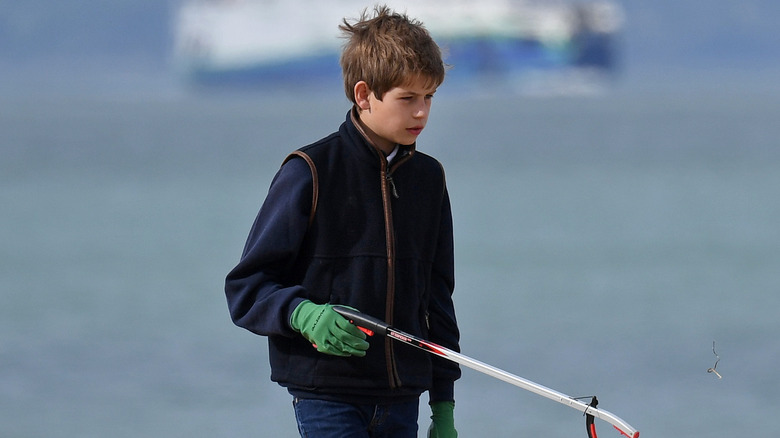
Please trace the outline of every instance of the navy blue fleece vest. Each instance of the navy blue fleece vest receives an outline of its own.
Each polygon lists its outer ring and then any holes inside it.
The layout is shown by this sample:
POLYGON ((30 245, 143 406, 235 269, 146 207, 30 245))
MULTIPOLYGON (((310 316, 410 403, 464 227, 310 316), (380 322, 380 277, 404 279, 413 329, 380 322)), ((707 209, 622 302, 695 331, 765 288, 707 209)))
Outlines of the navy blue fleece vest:
MULTIPOLYGON (((453 286, 451 226, 450 210, 442 167, 433 158, 410 149, 389 170, 379 152, 367 144, 354 125, 348 121, 334 134, 299 150, 313 165, 316 205, 307 234, 290 274, 290 284, 302 284, 312 302, 349 305, 386 321, 397 328, 422 337, 428 338, 428 318, 432 287, 451 292, 453 286)), ((270 338, 272 369, 272 378, 295 391, 344 395, 345 399, 354 398, 384 399, 416 395, 433 386, 431 358, 426 353, 378 338, 369 339, 371 346, 365 358, 345 358, 326 356, 316 352, 302 337, 290 338, 275 336, 270 338)), ((452 367, 450 378, 458 374, 456 367, 452 367)), ((457 344, 457 330, 452 336, 457 344)))

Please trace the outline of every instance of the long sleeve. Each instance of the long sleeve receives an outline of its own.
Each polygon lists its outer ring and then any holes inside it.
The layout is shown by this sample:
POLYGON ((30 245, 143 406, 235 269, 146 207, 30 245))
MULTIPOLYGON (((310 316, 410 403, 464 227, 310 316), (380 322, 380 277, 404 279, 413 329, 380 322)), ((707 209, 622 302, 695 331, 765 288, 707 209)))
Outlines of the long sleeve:
POLYGON ((312 196, 312 177, 308 166, 303 160, 293 159, 284 164, 272 182, 266 199, 257 216, 249 234, 240 262, 226 277, 225 291, 231 318, 235 324, 257 334, 291 336, 295 334, 289 326, 289 318, 295 308, 305 297, 305 290, 299 285, 285 284, 285 278, 296 258, 307 230, 312 196))
MULTIPOLYGON (((454 288, 454 255, 453 232, 450 201, 445 188, 442 206, 441 219, 436 256, 434 263, 431 281, 431 297, 428 310, 430 340, 455 351, 460 351, 459 344, 459 333, 452 296, 454 288)), ((454 381, 460 377, 460 370, 457 364, 442 358, 433 357, 433 387, 430 391, 430 398, 432 402, 439 401, 454 401, 454 381)))

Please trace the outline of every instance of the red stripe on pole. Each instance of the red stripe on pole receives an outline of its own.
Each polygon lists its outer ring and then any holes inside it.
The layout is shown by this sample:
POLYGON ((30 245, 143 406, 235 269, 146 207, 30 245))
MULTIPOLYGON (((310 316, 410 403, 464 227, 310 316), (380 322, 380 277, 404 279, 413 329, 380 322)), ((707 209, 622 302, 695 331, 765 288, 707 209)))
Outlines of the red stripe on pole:
POLYGON ((427 347, 430 351, 438 355, 443 356, 447 356, 444 352, 440 350, 436 344, 432 344, 427 342, 422 342, 423 345, 427 347))
POLYGON ((613 425, 613 426, 620 434, 625 436, 629 438, 638 438, 639 436, 639 431, 637 431, 632 435, 634 436, 629 435, 625 432, 616 426, 613 425))

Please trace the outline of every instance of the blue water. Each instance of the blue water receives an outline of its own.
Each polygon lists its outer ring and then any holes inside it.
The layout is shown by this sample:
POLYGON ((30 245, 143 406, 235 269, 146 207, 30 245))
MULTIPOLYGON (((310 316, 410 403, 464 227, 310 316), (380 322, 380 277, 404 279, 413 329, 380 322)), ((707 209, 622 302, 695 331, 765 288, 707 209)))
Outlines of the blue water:
MULTIPOLYGON (((463 353, 573 396, 598 395, 602 408, 619 415, 649 437, 771 436, 780 430, 777 361, 780 350, 780 159, 779 94, 708 93, 630 94, 559 98, 438 96, 420 148, 438 157, 446 166, 455 217, 457 260, 456 296, 463 353), (722 380, 705 371, 716 363, 711 344, 715 340, 722 380)), ((335 129, 348 109, 343 97, 258 95, 243 97, 169 95, 164 97, 17 97, 0 103, 0 294, 0 437, 140 437, 297 436, 288 394, 269 380, 265 340, 231 325, 222 292, 224 274, 237 262, 247 233, 272 176, 286 153, 335 129)), ((578 412, 467 369, 456 386, 456 420, 461 437, 586 437, 583 418, 578 412)), ((620 436, 605 423, 598 422, 601 437, 620 436)), ((422 411, 421 429, 427 429, 427 411, 422 411)))

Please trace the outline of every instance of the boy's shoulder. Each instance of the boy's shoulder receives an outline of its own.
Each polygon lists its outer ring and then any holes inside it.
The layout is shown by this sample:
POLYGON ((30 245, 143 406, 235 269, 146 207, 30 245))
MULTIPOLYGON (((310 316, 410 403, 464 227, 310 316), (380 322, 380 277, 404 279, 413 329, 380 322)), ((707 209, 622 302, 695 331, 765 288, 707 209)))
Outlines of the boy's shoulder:
POLYGON ((296 150, 305 152, 307 151, 331 147, 335 144, 341 143, 342 139, 342 135, 338 131, 330 134, 320 139, 299 148, 296 150))
POLYGON ((314 142, 301 147, 289 153, 285 158, 282 163, 283 166, 292 161, 305 161, 312 172, 316 172, 316 166, 314 162, 315 157, 320 156, 328 150, 334 150, 334 145, 340 144, 340 137, 338 132, 334 132, 314 142))
POLYGON ((347 132, 348 127, 346 122, 344 122, 334 131, 327 135, 313 142, 300 147, 295 151, 310 153, 314 153, 319 150, 329 150, 330 148, 337 147, 347 142, 349 135, 347 132))

